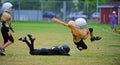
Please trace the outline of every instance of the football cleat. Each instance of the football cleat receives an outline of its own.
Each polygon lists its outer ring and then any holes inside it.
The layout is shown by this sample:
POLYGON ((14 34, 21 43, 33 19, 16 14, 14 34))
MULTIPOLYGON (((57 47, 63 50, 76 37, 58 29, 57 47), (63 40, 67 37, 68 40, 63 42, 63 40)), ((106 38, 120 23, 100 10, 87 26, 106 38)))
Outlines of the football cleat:
POLYGON ((30 34, 26 35, 28 36, 30 40, 35 40, 35 38, 30 34))
POLYGON ((26 37, 21 37, 23 38, 20 38, 18 39, 24 42, 26 39, 26 37))

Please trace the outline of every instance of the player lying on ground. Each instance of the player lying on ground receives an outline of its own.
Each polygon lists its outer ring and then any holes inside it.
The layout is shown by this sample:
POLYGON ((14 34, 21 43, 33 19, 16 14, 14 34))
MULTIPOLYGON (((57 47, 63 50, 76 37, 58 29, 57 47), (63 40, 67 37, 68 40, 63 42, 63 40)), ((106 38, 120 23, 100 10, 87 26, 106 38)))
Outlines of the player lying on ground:
POLYGON ((56 18, 52 18, 51 20, 58 23, 62 25, 70 28, 71 30, 71 32, 73 36, 73 40, 76 46, 80 51, 84 49, 87 49, 87 45, 85 44, 83 40, 87 39, 90 34, 91 38, 90 40, 92 41, 99 40, 102 38, 98 36, 95 37, 93 34, 93 28, 87 28, 87 23, 85 19, 81 18, 76 19, 75 21, 71 20, 67 23, 69 24, 67 24, 60 20, 56 18))
POLYGON ((69 54, 70 49, 68 45, 63 45, 64 46, 58 47, 58 46, 55 46, 50 49, 42 48, 41 49, 34 49, 34 40, 36 39, 32 35, 29 34, 27 35, 29 37, 30 42, 27 39, 26 37, 19 38, 19 40, 25 42, 27 45, 29 47, 30 51, 29 52, 31 55, 66 55, 66 56, 71 56, 69 54), (31 43, 30 43, 31 42, 31 43))

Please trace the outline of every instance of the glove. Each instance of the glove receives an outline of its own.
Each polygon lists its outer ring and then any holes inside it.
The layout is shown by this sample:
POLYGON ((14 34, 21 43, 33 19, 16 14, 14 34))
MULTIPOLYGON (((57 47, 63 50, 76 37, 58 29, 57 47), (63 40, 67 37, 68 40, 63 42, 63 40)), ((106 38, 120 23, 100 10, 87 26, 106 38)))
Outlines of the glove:
POLYGON ((90 41, 100 40, 102 38, 100 36, 96 36, 95 38, 95 36, 89 40, 92 40, 90 41))

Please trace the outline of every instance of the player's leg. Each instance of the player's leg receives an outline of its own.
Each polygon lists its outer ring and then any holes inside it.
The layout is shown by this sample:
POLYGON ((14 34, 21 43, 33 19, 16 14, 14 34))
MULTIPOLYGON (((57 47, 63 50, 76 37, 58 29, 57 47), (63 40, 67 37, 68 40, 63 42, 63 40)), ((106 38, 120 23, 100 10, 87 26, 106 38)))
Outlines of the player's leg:
POLYGON ((4 55, 7 54, 5 52, 5 48, 12 44, 13 42, 14 44, 14 39, 10 33, 10 36, 8 35, 9 31, 7 27, 2 27, 2 29, 1 30, 4 41, 3 45, 1 46, 0 53, 4 55))
POLYGON ((28 36, 30 41, 34 41, 36 39, 30 34, 26 35, 28 36))
POLYGON ((77 43, 74 43, 77 45, 77 49, 81 51, 84 49, 87 49, 87 46, 82 39, 77 43))
POLYGON ((6 55, 5 50, 3 46, 8 42, 8 37, 7 39, 6 35, 1 34, 3 35, 4 42, 0 48, 0 55, 5 56, 6 55))
POLYGON ((12 42, 10 41, 7 42, 2 45, 2 47, 0 47, 0 53, 3 57, 4 56, 6 55, 5 50, 5 48, 12 44, 12 42))
POLYGON ((8 35, 9 29, 7 27, 3 26, 2 25, 1 31, 4 41, 3 45, 0 47, 0 54, 4 56, 6 53, 5 52, 5 48, 12 43, 9 41, 9 36, 8 35))
POLYGON ((28 36, 30 41, 31 41, 31 45, 33 48, 34 50, 34 44, 35 38, 30 34, 26 35, 28 36))
MULTIPOLYGON (((35 49, 33 50, 35 51, 30 51, 30 54, 33 55, 49 55, 49 50, 45 48, 40 48, 42 49, 35 49)), ((34 45, 35 38, 30 34, 26 35, 28 36, 30 41, 31 41, 31 45, 34 49, 34 45)))
POLYGON ((14 39, 11 34, 9 37, 7 33, 6 39, 7 37, 6 41, 8 42, 6 42, 2 45, 2 49, 3 47, 4 49, 13 43, 14 43, 14 39))
POLYGON ((31 45, 28 41, 26 37, 23 37, 18 39, 26 43, 30 50, 31 51, 35 50, 34 49, 33 45, 31 45))

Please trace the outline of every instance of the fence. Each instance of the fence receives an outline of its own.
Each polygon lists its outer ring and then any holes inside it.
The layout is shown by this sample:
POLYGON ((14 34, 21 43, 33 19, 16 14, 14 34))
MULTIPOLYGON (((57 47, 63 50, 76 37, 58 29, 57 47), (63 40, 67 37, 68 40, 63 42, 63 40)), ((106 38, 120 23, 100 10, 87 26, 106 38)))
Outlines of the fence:
POLYGON ((65 21, 75 16, 76 18, 78 17, 82 17, 86 19, 92 20, 93 21, 93 16, 98 17, 99 19, 99 16, 95 15, 92 16, 92 14, 99 11, 99 9, 97 9, 97 5, 99 5, 99 3, 96 4, 96 2, 88 2, 86 3, 82 1, 78 2, 74 1, 57 1, 41 0, 11 0, 12 4, 14 5, 14 9, 12 13, 13 19, 16 20, 22 20, 29 21, 27 20, 38 21, 49 21, 49 19, 43 17, 43 16, 46 12, 49 13, 55 14, 57 17, 63 19, 65 21))

